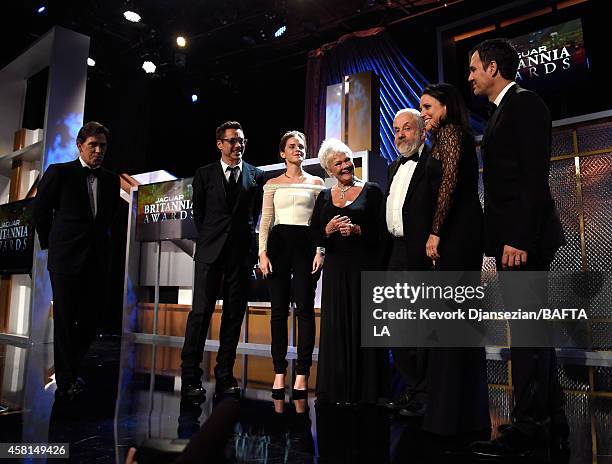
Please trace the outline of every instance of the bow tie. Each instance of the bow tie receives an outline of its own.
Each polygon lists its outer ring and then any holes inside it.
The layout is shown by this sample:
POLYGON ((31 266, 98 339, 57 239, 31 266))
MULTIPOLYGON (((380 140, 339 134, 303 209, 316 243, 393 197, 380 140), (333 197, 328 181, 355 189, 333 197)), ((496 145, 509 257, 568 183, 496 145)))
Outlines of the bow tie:
POLYGON ((90 176, 90 175, 95 177, 98 178, 100 177, 100 169, 92 169, 88 167, 82 167, 82 171, 83 173, 86 177, 90 176))
POLYGON ((404 164, 408 161, 410 160, 416 162, 418 162, 419 156, 419 151, 417 150, 416 152, 409 156, 406 156, 400 155, 399 160, 400 158, 400 164, 404 164))

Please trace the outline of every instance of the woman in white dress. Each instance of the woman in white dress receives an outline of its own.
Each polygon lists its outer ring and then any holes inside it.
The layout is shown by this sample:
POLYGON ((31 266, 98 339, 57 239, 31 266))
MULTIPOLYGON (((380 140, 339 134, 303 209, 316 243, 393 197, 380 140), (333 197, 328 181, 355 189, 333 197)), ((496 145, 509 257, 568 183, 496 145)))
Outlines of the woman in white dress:
POLYGON ((296 375, 291 397, 295 400, 307 399, 308 382, 315 340, 314 300, 316 285, 324 259, 324 250, 316 247, 309 233, 309 226, 316 197, 324 188, 322 179, 307 173, 301 167, 305 157, 306 143, 304 133, 291 131, 283 135, 280 144, 280 157, 286 162, 286 172, 269 180, 264 187, 262 214, 259 233, 259 260, 261 272, 268 279, 271 303, 271 349, 275 374, 272 394, 277 412, 283 412, 285 377, 288 363, 286 359, 288 340, 287 322, 292 289, 298 323, 296 375))

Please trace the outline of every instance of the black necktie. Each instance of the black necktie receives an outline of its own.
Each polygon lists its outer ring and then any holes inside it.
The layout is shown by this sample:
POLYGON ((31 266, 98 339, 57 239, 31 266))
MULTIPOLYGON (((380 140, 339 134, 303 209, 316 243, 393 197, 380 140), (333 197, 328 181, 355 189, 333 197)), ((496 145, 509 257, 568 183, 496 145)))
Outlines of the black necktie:
POLYGON ((237 184, 236 173, 239 169, 239 166, 236 166, 232 167, 228 166, 225 170, 229 172, 228 184, 229 182, 230 189, 234 189, 237 184))
POLYGON ((497 105, 494 103, 489 101, 486 106, 487 112, 488 117, 490 118, 493 114, 497 108, 497 105))
POLYGON ((240 168, 237 166, 232 167, 228 166, 226 169, 227 172, 229 172, 227 192, 227 196, 228 202, 232 205, 234 204, 236 199, 238 190, 237 185, 237 172, 240 168))
POLYGON ((417 150, 416 152, 409 156, 405 156, 401 155, 400 158, 400 164, 404 164, 408 161, 410 160, 416 162, 418 162, 419 156, 419 151, 417 150))

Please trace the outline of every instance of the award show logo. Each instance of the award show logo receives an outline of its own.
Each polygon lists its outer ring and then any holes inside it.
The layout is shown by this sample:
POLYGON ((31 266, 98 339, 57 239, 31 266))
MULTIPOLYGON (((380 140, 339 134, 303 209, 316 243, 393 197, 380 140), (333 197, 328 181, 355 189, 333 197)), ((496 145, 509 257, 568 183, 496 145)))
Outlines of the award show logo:
POLYGON ((29 226, 26 224, 22 224, 20 219, 12 221, 5 221, 0 224, 0 253, 5 253, 11 251, 20 251, 26 249, 28 246, 30 235, 29 226))
POLYGON ((574 74, 577 70, 585 67, 586 59, 581 20, 577 19, 562 24, 537 31, 511 40, 519 53, 519 68, 516 75, 517 82, 547 80, 574 74))
POLYGON ((184 220, 188 218, 193 219, 193 204, 191 200, 185 198, 185 195, 181 194, 179 195, 159 197, 153 204, 144 204, 144 224, 162 222, 170 220, 184 220))
POLYGON ((27 199, 0 205, 0 274, 28 274, 31 270, 34 240, 34 227, 31 218, 31 204, 34 199, 27 199))
POLYGON ((138 190, 138 201, 136 231, 136 240, 141 241, 148 241, 190 239, 197 237, 197 231, 193 220, 192 179, 188 178, 151 184, 141 185, 138 190))

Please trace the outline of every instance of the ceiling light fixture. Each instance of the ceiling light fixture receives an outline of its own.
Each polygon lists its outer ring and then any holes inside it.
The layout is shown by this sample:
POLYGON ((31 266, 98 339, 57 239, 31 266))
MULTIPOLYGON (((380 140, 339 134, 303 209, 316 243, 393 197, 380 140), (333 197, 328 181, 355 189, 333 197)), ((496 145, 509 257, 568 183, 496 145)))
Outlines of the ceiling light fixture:
POLYGON ((195 94, 195 93, 191 95, 191 99, 192 103, 196 103, 197 102, 199 98, 197 94, 195 94))
POLYGON ((156 69, 156 65, 151 61, 147 61, 149 60, 145 61, 144 61, 142 65, 142 69, 147 73, 150 74, 154 73, 156 69))
POLYGON ((128 10, 123 13, 124 18, 129 21, 132 22, 137 23, 135 22, 140 22, 141 18, 141 17, 138 13, 131 11, 128 10))
POLYGON ((283 25, 277 29, 274 34, 274 37, 277 38, 281 37, 286 31, 287 29, 286 25, 283 25))
POLYGON ((36 11, 37 11, 38 14, 42 14, 46 12, 46 6, 44 5, 42 5, 38 7, 36 11))
POLYGON ((176 42, 179 47, 183 48, 186 46, 187 42, 184 36, 179 36, 176 38, 176 42))
POLYGON ((91 67, 95 66, 96 64, 95 60, 91 59, 93 58, 88 58, 87 61, 87 65, 91 67))

